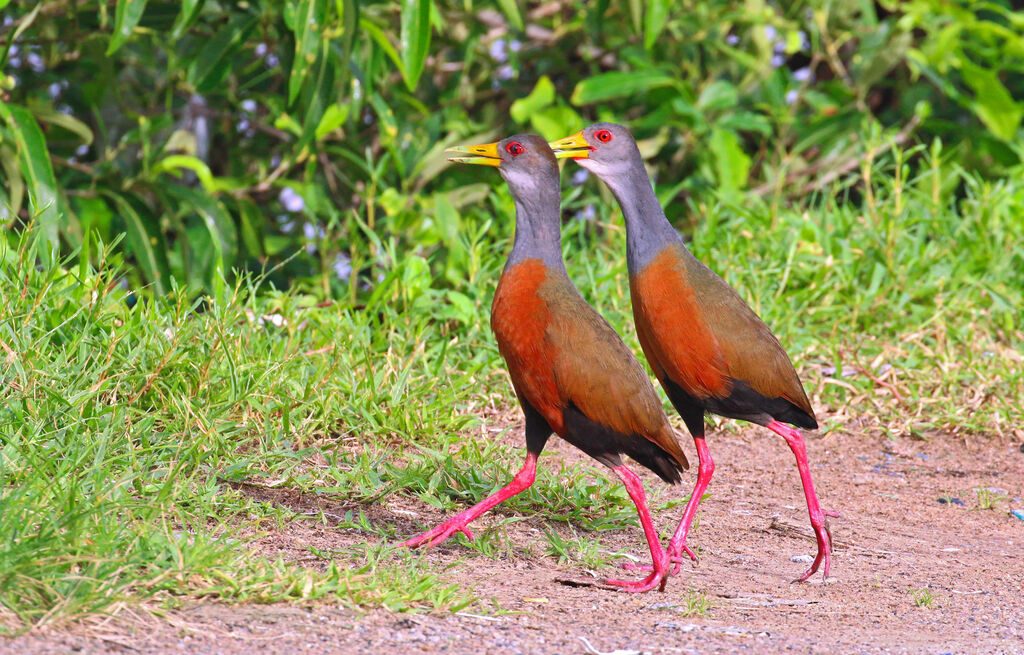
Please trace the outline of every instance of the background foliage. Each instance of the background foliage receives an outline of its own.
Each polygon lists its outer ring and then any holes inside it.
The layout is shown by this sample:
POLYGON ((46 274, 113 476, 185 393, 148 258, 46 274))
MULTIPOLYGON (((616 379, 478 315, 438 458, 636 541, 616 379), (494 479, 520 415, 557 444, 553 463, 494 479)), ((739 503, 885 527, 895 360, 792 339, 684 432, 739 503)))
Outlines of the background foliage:
MULTIPOLYGON (((0 628, 17 630, 140 602, 173 608, 179 597, 308 602, 319 597, 356 605, 453 610, 474 601, 425 559, 384 545, 406 535, 357 511, 313 517, 258 498, 253 489, 322 494, 354 508, 400 493, 447 512, 488 495, 522 456, 494 433, 513 398, 487 323, 488 303, 511 237, 515 215, 507 190, 494 171, 446 167, 443 148, 528 130, 559 138, 598 118, 632 125, 670 215, 695 253, 741 292, 787 345, 830 438, 1024 437, 1021 307, 1024 303, 1024 168, 1020 135, 1024 93, 1023 14, 1006 3, 941 0, 801 2, 533 2, 293 0, 0 2, 0 628), (271 527, 315 520, 317 528, 355 534, 364 542, 335 552, 310 551, 323 566, 261 558, 251 540, 271 527)), ((570 164, 563 183, 564 243, 570 277, 633 347, 621 221, 608 191, 570 164)), ((626 494, 589 468, 552 466, 545 455, 536 486, 501 509, 581 528, 580 549, 597 550, 589 532, 628 527, 633 511, 626 494)), ((499 525, 468 546, 476 556, 515 556, 499 525)), ((660 509, 682 500, 656 486, 651 494, 660 509)), ((565 538, 548 524, 551 553, 565 552, 565 538)))
MULTIPOLYGON (((414 250, 444 287, 461 288, 475 274, 466 241, 489 239, 487 218, 475 209, 498 179, 471 171, 444 172, 443 147, 528 130, 558 138, 597 118, 628 122, 640 137, 672 219, 685 229, 699 221, 709 205, 753 197, 776 205, 819 192, 858 201, 863 191, 858 164, 867 153, 882 157, 895 145, 942 142, 942 158, 988 177, 1003 175, 1020 161, 1019 131, 1024 110, 1024 15, 1006 3, 957 0, 794 2, 545 2, 290 0, 159 2, 154 0, 1 2, 0 63, 3 102, 0 106, 1 220, 10 234, 32 223, 61 254, 81 249, 96 261, 87 234, 107 243, 124 234, 119 250, 132 266, 127 285, 165 294, 171 282, 220 293, 234 270, 273 269, 273 281, 356 302, 394 269, 389 250, 414 250)), ((938 190, 944 203, 962 195, 963 186, 938 190)), ((592 217, 595 186, 588 188, 583 217, 592 217)))

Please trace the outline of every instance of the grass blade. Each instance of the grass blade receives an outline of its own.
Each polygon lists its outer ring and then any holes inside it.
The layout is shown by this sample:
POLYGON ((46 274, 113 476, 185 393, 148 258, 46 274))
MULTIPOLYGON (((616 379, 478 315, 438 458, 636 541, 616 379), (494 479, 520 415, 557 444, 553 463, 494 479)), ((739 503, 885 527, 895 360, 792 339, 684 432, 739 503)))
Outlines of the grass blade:
POLYGON ((145 9, 147 0, 118 0, 116 9, 114 31, 106 52, 107 57, 114 54, 129 38, 140 20, 145 9))

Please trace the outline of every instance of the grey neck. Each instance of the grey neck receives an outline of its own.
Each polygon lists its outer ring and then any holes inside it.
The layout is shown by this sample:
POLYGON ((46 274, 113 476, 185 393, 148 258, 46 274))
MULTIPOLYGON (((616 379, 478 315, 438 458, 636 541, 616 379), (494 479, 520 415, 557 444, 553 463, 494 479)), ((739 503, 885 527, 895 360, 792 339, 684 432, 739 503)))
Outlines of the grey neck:
POLYGON ((605 180, 619 203, 624 215, 627 231, 627 263, 631 273, 639 272, 669 243, 682 243, 681 237, 668 221, 654 191, 638 152, 636 161, 619 175, 608 176, 605 180))
POLYGON ((566 272, 561 249, 561 238, 560 195, 558 185, 558 178, 554 177, 551 183, 542 183, 520 193, 514 188, 512 189, 516 212, 516 226, 514 244, 506 268, 528 259, 541 259, 549 269, 566 272))

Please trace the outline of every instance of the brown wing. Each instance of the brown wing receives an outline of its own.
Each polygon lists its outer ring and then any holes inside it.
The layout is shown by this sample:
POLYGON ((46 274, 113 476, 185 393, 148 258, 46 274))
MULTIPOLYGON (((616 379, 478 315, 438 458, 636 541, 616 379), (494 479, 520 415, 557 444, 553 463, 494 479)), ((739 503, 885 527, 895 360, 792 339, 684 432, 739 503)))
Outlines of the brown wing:
POLYGON ((551 314, 545 336, 553 356, 552 361, 556 385, 566 407, 573 405, 590 420, 623 435, 640 435, 664 450, 685 469, 689 465, 664 412, 659 398, 645 371, 608 323, 582 299, 567 280, 552 280, 542 285, 540 296, 546 300, 551 314))
POLYGON ((783 398, 813 418, 814 413, 798 375, 783 347, 767 326, 742 299, 729 284, 687 252, 690 261, 685 261, 689 280, 703 311, 704 319, 718 346, 730 377, 744 382, 758 393, 768 398, 783 398))

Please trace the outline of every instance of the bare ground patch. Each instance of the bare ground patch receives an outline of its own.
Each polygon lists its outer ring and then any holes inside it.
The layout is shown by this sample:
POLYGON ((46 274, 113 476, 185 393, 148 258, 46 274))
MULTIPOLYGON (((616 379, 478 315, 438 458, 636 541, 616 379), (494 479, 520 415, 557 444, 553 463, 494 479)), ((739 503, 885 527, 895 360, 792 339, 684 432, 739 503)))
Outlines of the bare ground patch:
MULTIPOLYGON (((451 567, 444 577, 472 587, 483 600, 480 607, 454 615, 394 614, 381 610, 362 613, 335 607, 197 605, 173 611, 163 620, 119 617, 116 623, 82 625, 62 632, 34 633, 0 643, 0 653, 99 653, 118 652, 218 653, 353 652, 562 653, 626 650, 655 653, 809 652, 1024 653, 1024 522, 1007 514, 1008 507, 1023 507, 1024 457, 1019 444, 1003 440, 964 442, 942 435, 926 442, 834 434, 808 440, 809 457, 823 506, 843 514, 831 522, 836 545, 831 580, 821 584, 820 574, 804 585, 789 582, 807 567, 789 558, 814 552, 793 458, 783 443, 765 430, 751 428, 735 434, 713 433, 709 441, 718 468, 689 544, 700 548, 701 564, 670 580, 666 592, 636 595, 607 591, 595 585, 603 576, 623 574, 607 566, 591 573, 579 564, 560 564, 545 554, 543 529, 551 527, 539 513, 503 527, 513 551, 490 559, 452 542, 433 549, 425 557, 451 567), (705 616, 686 613, 695 598, 711 601, 705 616), (994 509, 980 509, 987 498, 1001 498, 994 509), (492 614, 491 600, 506 613, 492 614)), ((393 525, 402 538, 445 517, 416 499, 390 497, 376 505, 359 505, 292 490, 251 488, 246 492, 301 513, 323 512, 328 525, 303 517, 267 530, 257 543, 263 553, 313 566, 327 565, 309 549, 329 551, 376 538, 354 529, 334 529, 339 516, 362 509, 372 523, 393 525)), ((602 549, 647 558, 639 528, 585 535, 600 541, 602 549)), ((568 445, 554 440, 540 466, 585 459, 568 445)), ((645 485, 665 497, 689 492, 644 474, 645 485)), ((655 517, 665 533, 675 526, 681 506, 655 517)), ((485 515, 474 527, 482 530, 497 519, 485 515)), ((560 524, 553 528, 568 535, 573 528, 560 524)))

